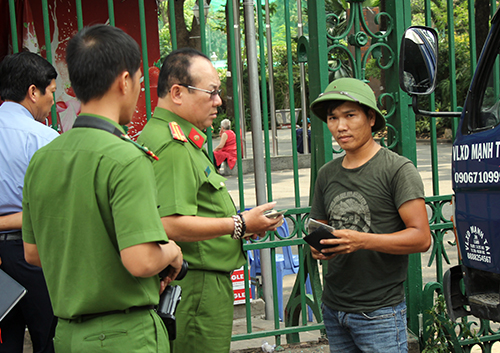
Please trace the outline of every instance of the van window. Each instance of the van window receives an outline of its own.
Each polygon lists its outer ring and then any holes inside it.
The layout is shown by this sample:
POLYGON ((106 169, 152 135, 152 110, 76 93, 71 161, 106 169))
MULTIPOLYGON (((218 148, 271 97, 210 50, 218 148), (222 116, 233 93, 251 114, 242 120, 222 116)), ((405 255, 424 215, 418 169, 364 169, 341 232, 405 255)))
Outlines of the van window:
POLYGON ((482 101, 480 105, 480 114, 477 115, 477 121, 473 122, 473 130, 483 130, 492 128, 499 124, 500 120, 500 95, 499 66, 498 64, 499 60, 498 55, 489 72, 487 84, 482 95, 482 101))

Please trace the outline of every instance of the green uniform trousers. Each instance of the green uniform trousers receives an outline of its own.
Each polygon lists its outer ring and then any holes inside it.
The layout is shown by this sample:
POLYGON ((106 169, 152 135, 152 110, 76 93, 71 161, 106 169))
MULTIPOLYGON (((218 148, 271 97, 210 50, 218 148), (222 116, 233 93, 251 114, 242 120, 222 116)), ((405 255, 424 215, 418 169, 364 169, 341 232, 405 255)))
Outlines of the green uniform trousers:
POLYGON ((132 312, 100 316, 84 321, 59 319, 54 340, 55 353, 83 353, 104 352, 115 353, 119 352, 142 353, 169 353, 168 333, 160 317, 152 310, 141 310, 132 312))
POLYGON ((214 353, 226 353, 230 351, 234 306, 234 296, 230 274, 226 273, 211 271, 189 270, 185 278, 173 284, 182 286, 182 298, 175 314, 177 327, 177 338, 171 342, 171 353, 189 353, 193 352, 214 353))

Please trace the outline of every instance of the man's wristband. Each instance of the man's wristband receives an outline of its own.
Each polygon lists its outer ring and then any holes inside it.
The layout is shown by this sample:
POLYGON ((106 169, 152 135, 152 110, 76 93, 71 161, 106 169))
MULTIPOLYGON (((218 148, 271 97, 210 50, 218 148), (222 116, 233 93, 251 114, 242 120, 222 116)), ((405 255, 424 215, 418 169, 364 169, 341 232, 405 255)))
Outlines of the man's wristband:
POLYGON ((243 230, 243 224, 244 224, 241 217, 238 215, 233 215, 232 218, 234 222, 234 230, 232 236, 232 238, 238 240, 239 238, 240 240, 244 233, 243 230))
POLYGON ((241 213, 237 215, 241 219, 242 227, 242 236, 244 236, 246 232, 246 224, 242 214, 241 213))

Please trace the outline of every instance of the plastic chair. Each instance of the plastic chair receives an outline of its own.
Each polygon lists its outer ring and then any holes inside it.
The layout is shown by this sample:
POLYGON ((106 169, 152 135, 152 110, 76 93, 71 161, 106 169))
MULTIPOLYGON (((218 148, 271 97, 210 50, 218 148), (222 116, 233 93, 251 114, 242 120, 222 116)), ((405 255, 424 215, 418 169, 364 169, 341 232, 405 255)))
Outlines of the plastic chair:
MULTIPOLYGON (((282 248, 284 254, 276 254, 276 263, 283 261, 283 269, 282 276, 292 274, 298 273, 299 267, 299 262, 298 255, 293 255, 292 253, 291 246, 286 246, 282 248)), ((285 238, 290 236, 288 225, 285 220, 281 226, 277 228, 277 232, 280 237, 285 238)))
MULTIPOLYGON (((283 277, 286 275, 297 274, 299 269, 299 260, 298 255, 293 255, 292 253, 291 246, 286 246, 282 248, 284 254, 275 254, 276 260, 277 288, 279 317, 282 322, 284 313, 283 308, 283 277)), ((248 251, 248 256, 250 263, 250 276, 252 279, 261 274, 260 251, 259 249, 254 249, 252 255, 251 251, 248 251)), ((288 225, 286 221, 277 229, 277 231, 280 237, 285 238, 290 236, 288 225)), ((306 277, 306 293, 312 293, 312 291, 309 276, 306 277)), ((252 298, 256 298, 255 294, 256 294, 255 284, 253 281, 251 285, 252 298)), ((308 312, 308 317, 309 321, 312 321, 312 311, 309 307, 308 312)))
MULTIPOLYGON (((276 254, 278 289, 280 319, 283 320, 283 297, 282 293, 283 287, 283 276, 291 274, 297 274, 299 270, 299 256, 292 253, 291 246, 286 246, 282 248, 283 254, 276 254), (283 258, 284 264, 282 270, 278 264, 278 260, 282 260, 280 259, 283 258)), ((290 235, 288 225, 285 221, 277 230, 280 237, 289 237, 290 235)), ((306 294, 312 294, 312 288, 310 283, 309 274, 306 279, 306 294)), ((311 323, 313 321, 313 317, 312 310, 308 307, 308 319, 311 323)))

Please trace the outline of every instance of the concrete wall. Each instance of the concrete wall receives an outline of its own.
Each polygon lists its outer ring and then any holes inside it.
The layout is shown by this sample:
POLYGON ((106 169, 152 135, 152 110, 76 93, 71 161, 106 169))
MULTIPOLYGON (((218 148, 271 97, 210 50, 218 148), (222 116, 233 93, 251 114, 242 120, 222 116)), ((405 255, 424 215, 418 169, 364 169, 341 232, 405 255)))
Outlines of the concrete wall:
MULTIPOLYGON (((276 156, 271 158, 271 171, 277 171, 282 170, 293 169, 293 160, 292 156, 276 156)), ((242 160, 242 168, 243 174, 248 174, 254 172, 254 164, 252 158, 246 158, 242 160)), ((298 154, 298 168, 310 168, 310 154, 298 154)), ((224 161, 223 167, 221 169, 221 174, 227 176, 238 175, 238 169, 237 164, 231 171, 227 166, 224 161)))

